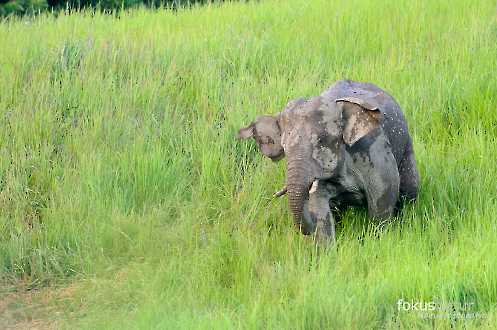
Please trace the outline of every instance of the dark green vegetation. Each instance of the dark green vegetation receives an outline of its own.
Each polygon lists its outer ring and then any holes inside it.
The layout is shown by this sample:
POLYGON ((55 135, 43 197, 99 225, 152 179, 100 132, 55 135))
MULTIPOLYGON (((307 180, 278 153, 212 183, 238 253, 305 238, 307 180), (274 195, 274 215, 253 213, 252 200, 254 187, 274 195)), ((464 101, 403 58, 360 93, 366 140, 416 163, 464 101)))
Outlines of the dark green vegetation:
POLYGON ((430 328, 494 328, 497 321, 497 184, 497 25, 494 1, 305 1, 295 0, 226 5, 171 12, 130 11, 118 19, 101 14, 15 19, 0 24, 0 294, 14 294, 21 286, 57 292, 44 305, 61 313, 39 312, 37 317, 71 328, 327 328, 413 327, 430 328), (390 223, 380 225, 367 220, 364 210, 347 211, 337 231, 338 247, 317 257, 312 242, 294 231, 285 198, 271 201, 270 195, 284 183, 284 162, 275 164, 263 158, 252 144, 234 140, 237 129, 259 114, 279 112, 289 99, 318 94, 335 80, 345 78, 373 82, 390 92, 403 107, 413 136, 422 182, 419 200, 390 223), (480 316, 460 318, 453 312, 438 311, 433 319, 424 319, 422 312, 398 310, 397 301, 406 300, 454 305, 455 312, 478 312, 480 316))
POLYGON ((75 10, 84 9, 101 10, 107 12, 118 12, 123 9, 144 6, 142 7, 156 8, 163 7, 172 8, 176 8, 180 6, 189 6, 197 4, 203 4, 217 2, 223 2, 223 0, 212 1, 204 0, 0 0, 0 17, 12 15, 31 15, 46 11, 52 11, 56 13, 62 10, 75 10))

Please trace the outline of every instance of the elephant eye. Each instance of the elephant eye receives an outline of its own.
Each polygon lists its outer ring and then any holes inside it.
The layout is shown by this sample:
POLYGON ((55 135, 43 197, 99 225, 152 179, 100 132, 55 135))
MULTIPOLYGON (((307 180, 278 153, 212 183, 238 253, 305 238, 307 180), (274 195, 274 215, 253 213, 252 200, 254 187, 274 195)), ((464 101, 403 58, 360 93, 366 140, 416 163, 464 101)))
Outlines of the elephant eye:
POLYGON ((271 137, 267 136, 261 136, 259 142, 262 144, 274 144, 274 140, 271 137))

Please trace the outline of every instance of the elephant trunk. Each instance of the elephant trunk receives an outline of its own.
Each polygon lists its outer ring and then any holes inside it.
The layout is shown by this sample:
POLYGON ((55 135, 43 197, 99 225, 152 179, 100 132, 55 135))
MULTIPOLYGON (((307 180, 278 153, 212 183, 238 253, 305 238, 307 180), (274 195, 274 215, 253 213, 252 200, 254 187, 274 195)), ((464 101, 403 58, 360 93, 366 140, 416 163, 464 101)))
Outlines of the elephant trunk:
POLYGON ((308 162, 305 157, 306 153, 304 148, 301 148, 287 155, 287 192, 289 207, 294 219, 294 223, 304 235, 310 234, 312 230, 303 217, 304 202, 308 199, 309 191, 309 187, 314 179, 311 175, 308 162))

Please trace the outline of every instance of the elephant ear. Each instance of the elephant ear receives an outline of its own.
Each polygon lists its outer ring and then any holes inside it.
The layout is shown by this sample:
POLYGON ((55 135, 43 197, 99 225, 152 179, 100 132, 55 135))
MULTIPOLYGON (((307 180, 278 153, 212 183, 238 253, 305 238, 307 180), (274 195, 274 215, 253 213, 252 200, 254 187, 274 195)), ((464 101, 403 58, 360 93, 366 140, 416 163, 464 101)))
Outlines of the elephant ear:
POLYGON ((255 121, 246 127, 242 127, 237 134, 238 139, 243 139, 254 138, 260 149, 263 155, 275 161, 284 157, 284 150, 281 144, 281 129, 278 122, 279 118, 279 114, 273 116, 267 115, 258 116, 255 121))
POLYGON ((342 115, 344 120, 343 135, 343 140, 347 145, 351 146, 367 134, 380 126, 382 114, 377 106, 363 99, 355 97, 347 97, 336 99, 337 104, 342 104, 342 115))
POLYGON ((254 128, 255 124, 253 122, 246 127, 241 128, 238 133, 237 136, 238 139, 247 139, 254 136, 254 128))

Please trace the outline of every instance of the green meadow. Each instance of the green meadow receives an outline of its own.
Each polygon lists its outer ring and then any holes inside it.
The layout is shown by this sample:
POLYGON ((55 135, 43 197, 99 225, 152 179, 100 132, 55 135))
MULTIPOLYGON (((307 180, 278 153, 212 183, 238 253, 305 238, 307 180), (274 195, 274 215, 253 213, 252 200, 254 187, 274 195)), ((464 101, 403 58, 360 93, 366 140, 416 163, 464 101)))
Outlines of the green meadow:
POLYGON ((7 19, 0 23, 0 328, 125 329, 477 329, 497 328, 497 8, 494 1, 286 0, 270 0, 195 7, 176 11, 136 9, 113 15, 87 12, 7 19), (273 199, 271 195, 285 183, 285 161, 274 163, 261 156, 253 142, 235 140, 237 130, 260 114, 278 113, 290 99, 318 95, 336 80, 347 79, 372 82, 390 92, 402 107, 407 118, 422 179, 419 199, 386 224, 369 220, 362 209, 347 210, 337 228, 337 246, 326 251, 316 251, 313 241, 294 230, 286 198, 273 199))

